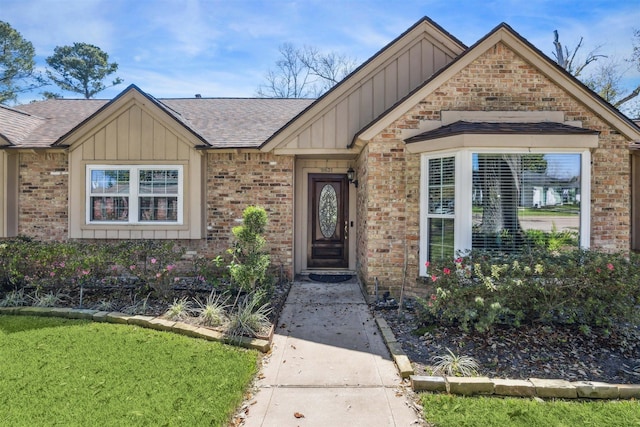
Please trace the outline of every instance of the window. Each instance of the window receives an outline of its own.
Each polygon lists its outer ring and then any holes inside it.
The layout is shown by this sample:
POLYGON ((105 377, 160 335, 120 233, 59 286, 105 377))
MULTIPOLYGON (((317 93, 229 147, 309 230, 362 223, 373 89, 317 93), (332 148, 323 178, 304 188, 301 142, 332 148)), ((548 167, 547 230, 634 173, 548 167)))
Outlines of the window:
POLYGON ((427 246, 428 260, 450 258, 454 257, 454 229, 455 207, 455 157, 446 157, 428 159, 426 175, 427 176, 426 197, 428 206, 426 215, 427 231, 427 246))
POLYGON ((183 175, 182 166, 88 166, 87 222, 103 224, 121 223, 130 224, 181 224, 183 215, 182 188, 183 175))
POLYGON ((460 150, 454 154, 439 156, 423 155, 422 167, 421 218, 421 274, 426 275, 425 262, 454 257, 459 253, 474 249, 516 251, 528 246, 543 245, 552 249, 589 246, 590 178, 590 151, 524 153, 506 150, 501 153, 460 150))
POLYGON ((579 246, 581 187, 581 169, 580 154, 483 154, 473 153, 473 229, 472 248, 477 249, 515 251, 525 246, 544 245, 553 249, 570 246, 579 246))

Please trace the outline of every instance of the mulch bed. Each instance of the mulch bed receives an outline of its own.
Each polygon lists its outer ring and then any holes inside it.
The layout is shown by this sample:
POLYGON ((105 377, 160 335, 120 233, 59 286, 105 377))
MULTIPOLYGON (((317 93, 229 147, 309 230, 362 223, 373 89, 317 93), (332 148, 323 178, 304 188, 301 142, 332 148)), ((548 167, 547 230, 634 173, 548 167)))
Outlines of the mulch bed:
POLYGON ((406 310, 399 316, 397 310, 382 309, 378 311, 386 320, 414 366, 417 375, 431 375, 432 357, 448 354, 447 348, 457 355, 472 356, 480 365, 479 374, 487 377, 519 379, 536 378, 561 379, 572 381, 596 381, 625 384, 640 384, 640 328, 629 327, 617 332, 593 331, 587 336, 576 327, 568 325, 530 325, 514 328, 496 326, 490 333, 465 332, 458 328, 433 325, 428 326, 420 325, 411 310, 406 310))
MULTIPOLYGON (((204 302, 212 291, 219 292, 224 292, 224 288, 217 289, 207 284, 197 284, 183 281, 161 293, 157 292, 137 283, 124 283, 117 285, 96 285, 80 288, 76 286, 67 289, 51 288, 43 288, 38 290, 40 295, 51 293, 57 294, 61 300, 55 305, 60 307, 93 309, 151 316, 160 316, 167 312, 168 308, 173 302, 182 298, 192 299, 196 298, 204 302)), ((273 324, 275 324, 289 291, 291 284, 285 280, 271 286, 269 296, 271 305, 273 309, 270 315, 273 324)), ((33 295, 36 291, 36 287, 28 287, 24 289, 26 294, 33 295)), ((0 291, 0 299, 4 296, 0 291)), ((236 297, 232 296, 230 302, 236 297)))

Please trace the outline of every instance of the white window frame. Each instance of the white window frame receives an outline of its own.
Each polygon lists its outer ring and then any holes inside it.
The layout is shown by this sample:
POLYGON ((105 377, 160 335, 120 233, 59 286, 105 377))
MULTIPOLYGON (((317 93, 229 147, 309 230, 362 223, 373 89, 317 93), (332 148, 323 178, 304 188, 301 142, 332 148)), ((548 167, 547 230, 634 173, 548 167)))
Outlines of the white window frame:
MULTIPOLYGON (((427 276, 427 269, 425 264, 429 257, 428 250, 428 218, 435 216, 428 213, 427 187, 428 171, 428 160, 436 158, 455 157, 455 192, 454 233, 455 253, 463 253, 472 249, 472 192, 473 166, 472 162, 473 154, 509 153, 516 154, 581 154, 581 190, 579 244, 581 248, 586 249, 590 248, 590 218, 591 196, 591 153, 589 149, 567 149, 559 150, 546 148, 512 149, 501 147, 480 149, 474 148, 452 151, 448 150, 430 153, 422 153, 421 158, 420 199, 420 235, 419 272, 420 276, 427 276)), ((447 218, 452 217, 445 214, 447 218)))
POLYGON ((140 225, 152 227, 160 225, 184 225, 184 170, 183 165, 170 165, 165 164, 157 165, 132 165, 126 164, 118 165, 92 164, 86 166, 86 180, 85 189, 86 193, 85 212, 85 220, 87 225, 111 225, 116 227, 126 225, 140 225), (139 220, 140 212, 139 199, 148 195, 139 193, 139 172, 143 170, 178 170, 177 221, 167 221, 139 220), (91 190, 92 183, 91 180, 92 171, 97 170, 128 170, 130 178, 129 185, 129 217, 127 221, 101 221, 91 220, 92 205, 91 200, 92 195, 91 190))

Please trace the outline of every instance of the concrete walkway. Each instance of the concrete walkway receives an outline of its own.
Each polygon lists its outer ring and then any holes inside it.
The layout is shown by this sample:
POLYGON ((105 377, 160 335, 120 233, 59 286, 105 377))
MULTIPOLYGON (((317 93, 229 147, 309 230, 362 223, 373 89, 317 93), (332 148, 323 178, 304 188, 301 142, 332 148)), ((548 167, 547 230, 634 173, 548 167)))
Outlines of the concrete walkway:
POLYGON ((332 426, 367 427, 390 426, 415 426, 421 423, 406 394, 406 390, 385 346, 358 284, 354 282, 332 284, 311 282, 297 282, 293 284, 282 312, 273 342, 273 352, 266 359, 257 384, 258 391, 249 403, 245 427, 332 426))

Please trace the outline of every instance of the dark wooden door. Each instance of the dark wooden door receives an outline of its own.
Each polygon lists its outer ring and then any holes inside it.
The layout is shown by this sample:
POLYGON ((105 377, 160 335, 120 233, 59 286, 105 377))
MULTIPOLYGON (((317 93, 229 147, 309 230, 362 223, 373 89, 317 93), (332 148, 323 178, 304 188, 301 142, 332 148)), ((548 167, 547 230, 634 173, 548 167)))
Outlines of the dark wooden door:
POLYGON ((309 203, 307 268, 348 268, 348 240, 349 236, 348 211, 348 181, 346 175, 338 174, 309 174, 309 203))

